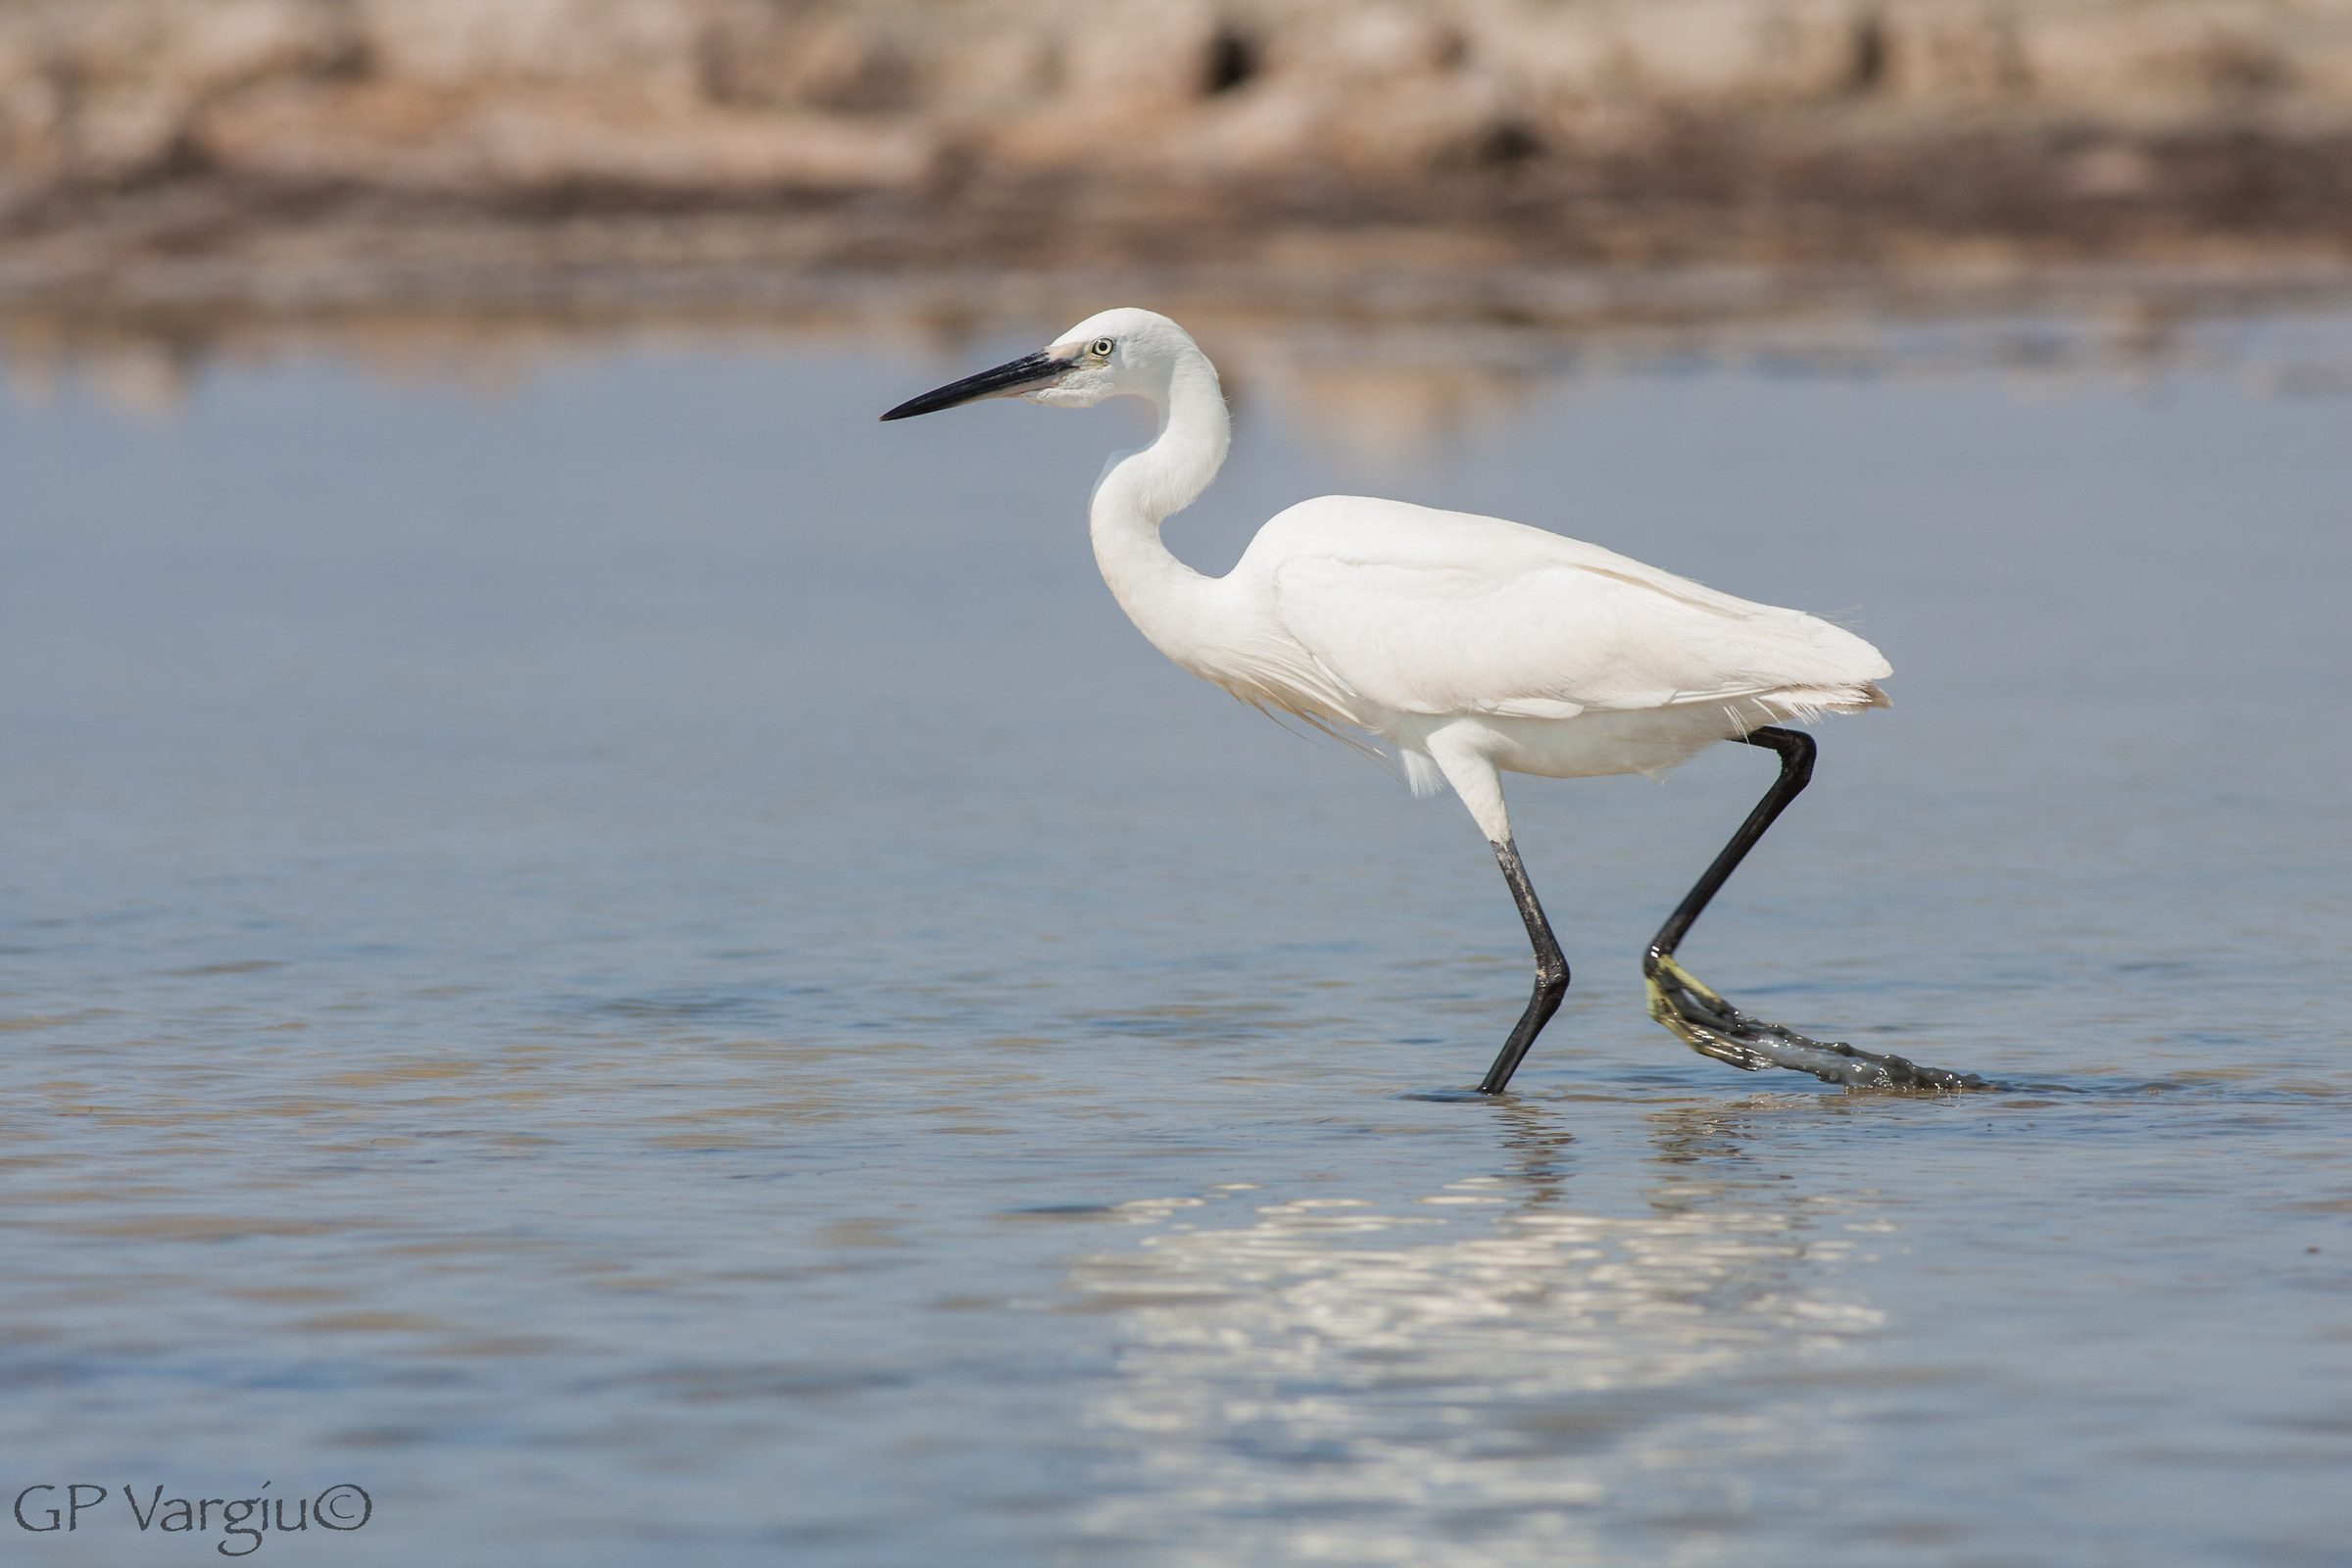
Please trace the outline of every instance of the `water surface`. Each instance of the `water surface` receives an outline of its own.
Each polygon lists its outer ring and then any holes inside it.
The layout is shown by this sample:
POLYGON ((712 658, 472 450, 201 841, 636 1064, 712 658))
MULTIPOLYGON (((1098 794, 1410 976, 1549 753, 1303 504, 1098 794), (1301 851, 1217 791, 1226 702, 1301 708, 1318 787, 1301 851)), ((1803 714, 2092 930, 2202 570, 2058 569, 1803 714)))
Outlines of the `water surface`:
POLYGON ((1768 757, 1718 747, 1669 781, 1517 782, 1516 832, 1577 969, 1576 989, 1505 1100, 1475 1104, 1402 1097, 1476 1080, 1526 996, 1525 940, 1476 829, 1336 747, 1287 734, 1159 660, 1109 602, 1083 537, 1086 486, 1134 417, 993 405, 884 427, 878 410, 1031 341, 634 334, 495 361, 499 374, 397 373, 334 341, 175 365, 103 356, 32 375, 0 423, 6 1269, 0 1273, 0 1482, 117 1488, 74 1534, 11 1534, 11 1561, 111 1565, 210 1554, 220 1538, 140 1534, 118 1489, 226 1498, 368 1488, 367 1528, 268 1539, 270 1560, 471 1564, 2322 1564, 2352 1535, 2352 1057, 2347 1057, 2345 618, 2352 318, 2192 323, 2163 352, 2109 353, 2098 322, 1860 323, 1799 345, 1201 332, 1241 404, 1235 462, 1170 540, 1215 570, 1283 504, 1362 489, 1540 521, 1744 595, 1836 614, 1889 653, 1895 709, 1824 725, 1821 773, 1684 950, 1736 1001, 1804 1029, 2033 1087, 1971 1098, 1857 1095, 1703 1061, 1643 1019, 1634 955, 1770 777, 1768 757))

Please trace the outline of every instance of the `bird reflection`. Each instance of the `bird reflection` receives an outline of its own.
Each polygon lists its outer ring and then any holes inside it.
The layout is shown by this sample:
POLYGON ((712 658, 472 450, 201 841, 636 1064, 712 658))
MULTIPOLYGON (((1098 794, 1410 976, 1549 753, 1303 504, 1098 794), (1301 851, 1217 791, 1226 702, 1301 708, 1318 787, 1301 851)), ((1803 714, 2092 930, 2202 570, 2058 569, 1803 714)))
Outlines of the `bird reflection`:
POLYGON ((1511 1161, 1518 1200, 1526 1212, 1550 1206, 1559 1200, 1573 1164, 1573 1137, 1555 1112, 1529 1102, 1497 1104, 1495 1120, 1505 1130, 1499 1147, 1511 1161))
POLYGON ((1219 1224, 1219 1207, 1138 1206, 1153 1228, 1138 1248, 1077 1261, 1067 1284, 1088 1309, 1119 1315, 1116 1372, 1091 1413, 1127 1484, 1110 1487, 1091 1527, 1118 1539, 1188 1543, 1188 1560, 1379 1560, 1383 1541, 1459 1542, 1463 1563, 1533 1561, 1626 1544, 1627 1522, 1744 1507, 1750 1491, 1800 1448, 1817 1465, 1844 1446, 1832 1403, 1803 1396, 1807 1369, 1847 1358, 1880 1318, 1838 1279, 1805 1203, 1786 1188, 1703 1199, 1688 1163, 1740 1157, 1744 1132, 1714 1109, 1687 1108, 1654 1119, 1659 1201, 1633 1213, 1593 1212, 1571 1201, 1576 1141, 1557 1115, 1530 1103, 1501 1111, 1500 1173, 1464 1177, 1404 1203, 1327 1196, 1261 1203, 1240 1224, 1219 1224))

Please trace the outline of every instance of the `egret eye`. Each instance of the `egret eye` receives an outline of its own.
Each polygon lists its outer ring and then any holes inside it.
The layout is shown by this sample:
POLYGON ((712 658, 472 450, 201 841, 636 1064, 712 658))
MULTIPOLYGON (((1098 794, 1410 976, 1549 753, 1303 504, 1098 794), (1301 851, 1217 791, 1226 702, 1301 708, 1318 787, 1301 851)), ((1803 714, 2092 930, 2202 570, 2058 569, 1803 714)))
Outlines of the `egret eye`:
POLYGON ((1091 344, 1089 352, 1097 357, 1107 358, 1113 351, 1115 347, 1114 341, 1106 336, 1096 340, 1091 344))

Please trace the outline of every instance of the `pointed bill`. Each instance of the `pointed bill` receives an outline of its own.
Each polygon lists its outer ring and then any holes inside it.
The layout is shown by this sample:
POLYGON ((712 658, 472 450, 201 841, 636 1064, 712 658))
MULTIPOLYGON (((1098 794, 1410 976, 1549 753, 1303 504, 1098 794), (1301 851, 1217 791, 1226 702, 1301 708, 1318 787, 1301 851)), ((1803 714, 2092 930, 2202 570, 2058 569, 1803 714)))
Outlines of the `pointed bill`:
POLYGON ((955 382, 898 405, 879 417, 888 421, 945 410, 986 398, 1016 395, 1054 385, 1076 362, 1041 351, 955 382))

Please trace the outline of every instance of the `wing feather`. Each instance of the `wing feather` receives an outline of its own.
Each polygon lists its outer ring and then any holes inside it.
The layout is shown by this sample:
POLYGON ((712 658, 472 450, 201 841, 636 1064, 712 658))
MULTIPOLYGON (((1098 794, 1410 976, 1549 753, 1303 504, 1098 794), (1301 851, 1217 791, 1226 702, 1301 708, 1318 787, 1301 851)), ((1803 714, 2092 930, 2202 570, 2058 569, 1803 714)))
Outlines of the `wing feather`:
POLYGON ((1592 545, 1501 520, 1361 498, 1327 498, 1288 512, 1267 528, 1278 558, 1265 562, 1280 620, 1322 669, 1351 693, 1391 710, 1409 714, 1565 718, 1590 710, 1626 710, 1783 695, 1796 706, 1833 707, 1878 700, 1869 682, 1889 672, 1877 651, 1850 633, 1803 612, 1741 601, 1592 545))

